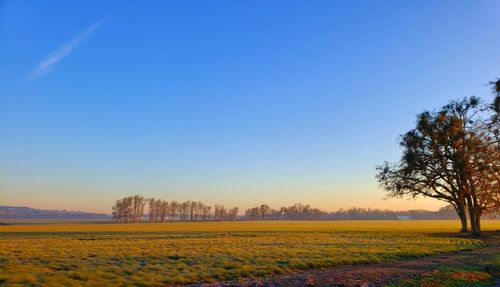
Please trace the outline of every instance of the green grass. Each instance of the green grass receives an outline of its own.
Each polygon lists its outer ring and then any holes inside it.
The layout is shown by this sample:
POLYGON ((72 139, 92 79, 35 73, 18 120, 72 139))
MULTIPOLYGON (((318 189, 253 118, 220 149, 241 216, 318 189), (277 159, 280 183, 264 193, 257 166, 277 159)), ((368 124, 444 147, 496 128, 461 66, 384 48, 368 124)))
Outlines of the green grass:
MULTIPOLYGON (((244 277, 266 276, 294 271, 361 263, 373 263, 478 248, 485 244, 479 240, 432 236, 429 232, 436 230, 443 231, 454 230, 456 222, 428 221, 403 222, 399 221, 345 221, 341 222, 244 222, 210 223, 141 224, 129 225, 99 224, 65 224, 0 226, 0 285, 39 286, 55 285, 72 286, 122 286, 126 285, 161 286, 204 281, 211 282, 244 277)), ((485 223, 488 228, 496 229, 500 228, 500 222, 485 223)))

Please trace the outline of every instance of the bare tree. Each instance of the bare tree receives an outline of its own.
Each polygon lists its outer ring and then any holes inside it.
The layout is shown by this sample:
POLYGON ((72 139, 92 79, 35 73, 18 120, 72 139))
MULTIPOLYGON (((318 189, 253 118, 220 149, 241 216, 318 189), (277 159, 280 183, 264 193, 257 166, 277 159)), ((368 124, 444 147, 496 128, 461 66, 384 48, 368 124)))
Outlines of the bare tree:
POLYGON ((190 221, 195 221, 195 217, 197 212, 198 204, 198 203, 194 201, 190 201, 189 203, 188 201, 188 206, 190 214, 190 221))
POLYGON ((133 213, 132 218, 132 222, 136 223, 137 222, 141 221, 144 215, 144 208, 145 202, 144 197, 143 197, 139 195, 134 195, 132 198, 132 207, 133 213))
POLYGON ((245 217, 249 220, 261 220, 260 212, 260 208, 259 207, 255 207, 253 208, 247 209, 245 213, 245 217))
POLYGON ((160 220, 161 211, 162 207, 162 201, 159 199, 151 198, 147 200, 149 207, 149 221, 152 222, 159 222, 160 220))
POLYGON ((165 220, 168 216, 170 211, 170 207, 169 202, 165 200, 161 200, 160 207, 160 222, 164 222, 165 220))
POLYGON ((216 204, 214 208, 214 221, 222 221, 226 220, 227 216, 227 210, 224 205, 220 205, 216 204))
POLYGON ((113 207, 113 217, 117 223, 129 223, 138 222, 142 218, 143 212, 143 208, 144 200, 141 196, 135 195, 137 196, 133 196, 125 197, 121 199, 116 201, 113 207))
POLYGON ((271 208, 266 204, 262 204, 259 208, 259 212, 261 219, 261 220, 265 220, 267 217, 267 216, 271 214, 271 208))
POLYGON ((207 205, 204 205, 202 209, 202 213, 203 221, 209 221, 211 216, 211 211, 212 207, 207 205))
POLYGON ((238 212, 239 208, 238 207, 234 207, 228 211, 228 220, 232 221, 236 221, 238 216, 238 212))
POLYGON ((189 206, 190 206, 189 202, 183 202, 182 204, 181 202, 179 209, 180 207, 180 220, 182 221, 186 221, 188 220, 188 216, 189 206))
POLYGON ((176 217, 177 212, 179 208, 179 203, 176 201, 171 201, 170 204, 170 215, 171 221, 174 221, 176 217))

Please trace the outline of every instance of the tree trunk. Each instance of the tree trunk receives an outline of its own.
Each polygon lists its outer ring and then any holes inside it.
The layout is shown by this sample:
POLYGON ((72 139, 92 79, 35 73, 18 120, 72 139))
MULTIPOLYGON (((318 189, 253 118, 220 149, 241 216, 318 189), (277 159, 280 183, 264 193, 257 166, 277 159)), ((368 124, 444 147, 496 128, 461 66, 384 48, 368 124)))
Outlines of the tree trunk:
POLYGON ((481 218, 481 214, 478 210, 475 214, 475 218, 476 222, 475 224, 476 226, 476 230, 477 236, 481 236, 481 224, 480 222, 481 218))
POLYGON ((465 209, 464 209, 460 211, 461 212, 457 214, 459 215, 461 222, 461 233, 467 233, 468 231, 467 219, 465 209))
POLYGON ((480 214, 477 214, 477 210, 475 210, 475 206, 473 200, 472 202, 472 198, 468 197, 467 199, 469 215, 471 224, 471 235, 474 237, 481 237, 480 220, 480 214))
POLYGON ((452 205, 455 209, 461 221, 461 233, 467 233, 468 231, 467 218, 466 213, 465 204, 461 204, 460 203, 456 204, 452 204, 452 205))

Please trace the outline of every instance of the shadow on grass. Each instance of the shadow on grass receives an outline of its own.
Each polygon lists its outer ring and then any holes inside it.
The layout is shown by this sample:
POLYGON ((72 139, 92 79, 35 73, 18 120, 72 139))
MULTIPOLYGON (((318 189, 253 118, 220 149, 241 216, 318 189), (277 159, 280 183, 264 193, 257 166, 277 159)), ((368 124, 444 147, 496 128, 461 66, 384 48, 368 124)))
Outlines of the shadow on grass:
POLYGON ((467 286, 500 286, 500 231, 485 231, 480 238, 470 236, 469 234, 457 233, 435 233, 431 236, 473 239, 482 240, 486 245, 486 247, 470 251, 461 251, 455 256, 450 256, 450 260, 443 261, 439 266, 423 272, 414 278, 394 279, 388 286, 406 286, 410 287, 425 286, 454 286, 458 287, 467 286))

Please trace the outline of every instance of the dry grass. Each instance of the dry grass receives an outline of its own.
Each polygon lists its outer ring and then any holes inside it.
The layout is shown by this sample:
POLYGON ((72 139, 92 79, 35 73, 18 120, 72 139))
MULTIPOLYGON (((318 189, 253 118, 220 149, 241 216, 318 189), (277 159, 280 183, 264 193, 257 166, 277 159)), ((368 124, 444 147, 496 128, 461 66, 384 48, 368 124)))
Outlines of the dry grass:
MULTIPOLYGON (((460 222, 456 220, 409 220, 405 221, 383 220, 357 220, 335 221, 254 221, 232 222, 179 222, 160 224, 141 223, 135 224, 114 224, 110 222, 103 221, 98 223, 86 224, 81 221, 77 222, 59 221, 55 224, 51 224, 55 221, 27 220, 11 220, 9 225, 0 226, 0 232, 85 232, 89 231, 96 232, 172 232, 217 231, 219 232, 230 231, 329 231, 333 232, 340 231, 394 231, 434 233, 435 232, 455 232, 460 230, 460 222)), ((485 220, 481 222, 483 230, 496 230, 500 229, 500 220, 485 220)))
MULTIPOLYGON (((0 284, 12 286, 18 285, 45 286, 50 285, 73 286, 122 286, 126 284, 148 286, 159 286, 194 282, 227 280, 240 277, 265 276, 298 270, 361 263, 373 263, 476 248, 483 246, 480 240, 431 236, 425 233, 436 231, 456 231, 459 223, 452 221, 335 221, 331 222, 244 222, 143 224, 125 225, 103 224, 65 224, 0 226, 0 284)), ((500 229, 500 221, 485 221, 485 229, 500 229)))

